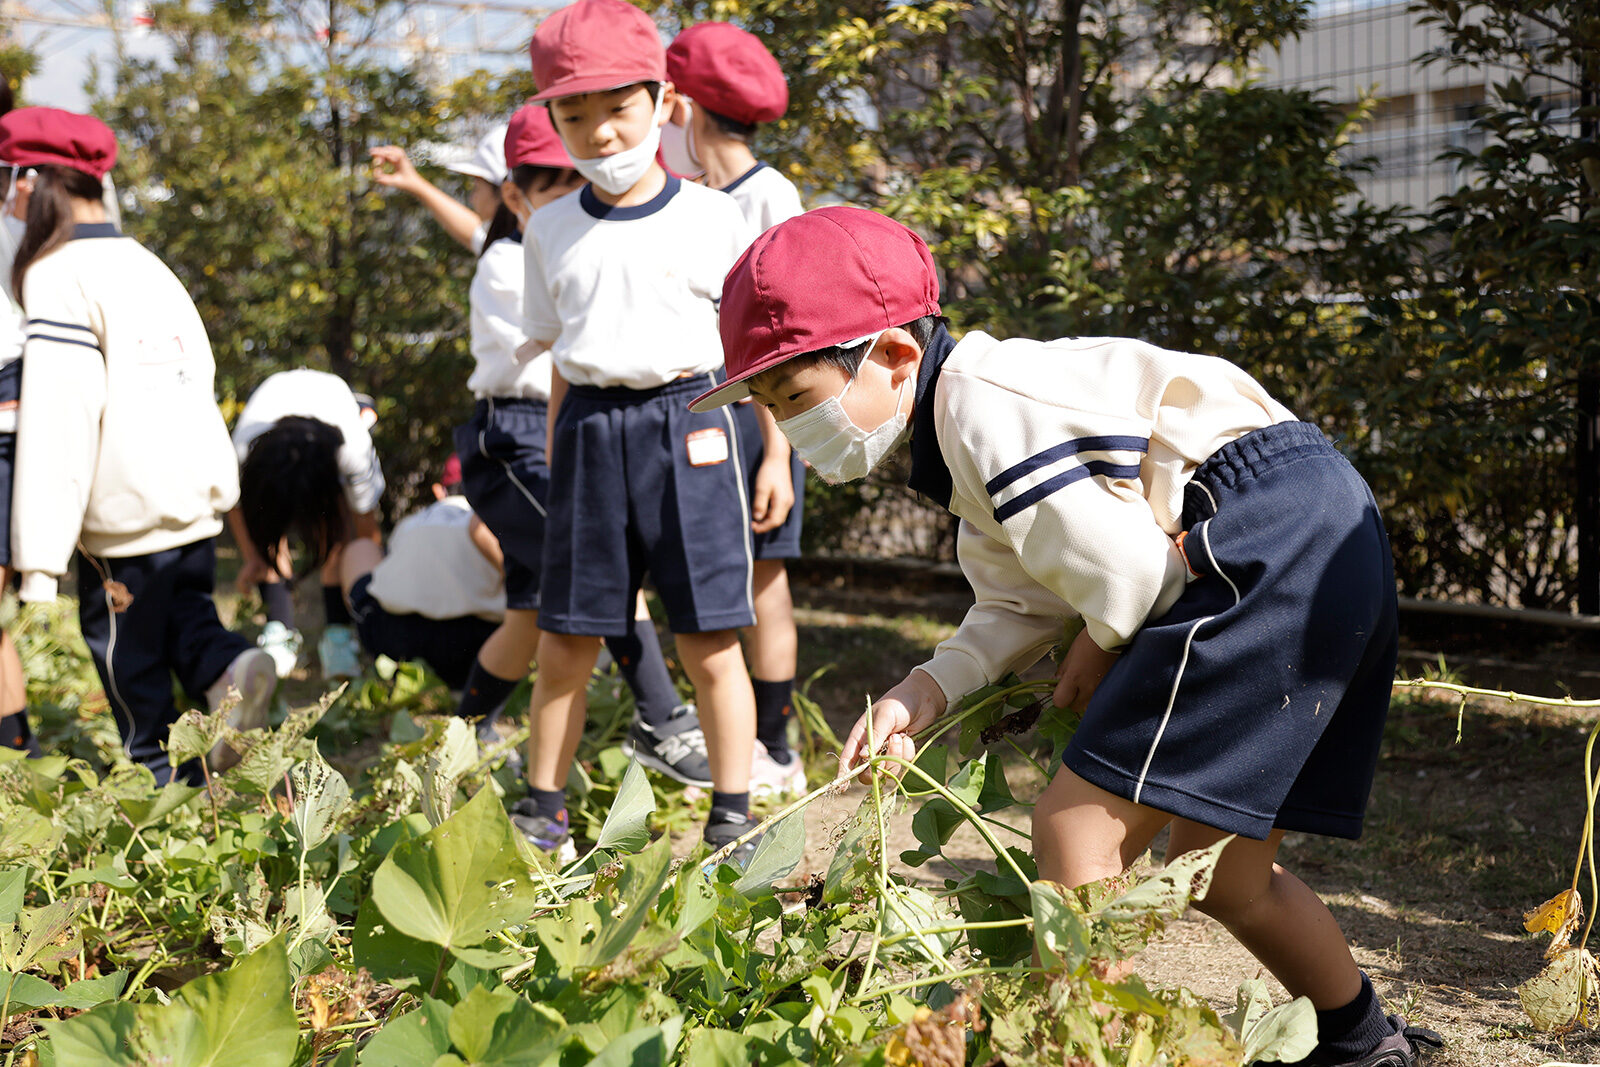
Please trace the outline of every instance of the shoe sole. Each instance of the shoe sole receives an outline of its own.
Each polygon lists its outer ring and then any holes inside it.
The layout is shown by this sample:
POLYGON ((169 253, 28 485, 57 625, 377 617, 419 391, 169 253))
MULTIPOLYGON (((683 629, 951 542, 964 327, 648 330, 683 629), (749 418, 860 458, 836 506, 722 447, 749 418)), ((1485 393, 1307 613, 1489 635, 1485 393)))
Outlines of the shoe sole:
MULTIPOLYGON (((277 668, 269 652, 259 649, 255 649, 241 657, 242 668, 239 672, 242 677, 234 680, 233 686, 240 694, 239 703, 228 713, 229 723, 242 732, 265 727, 268 721, 271 702, 278 684, 277 668)), ((210 761, 213 771, 220 773, 237 764, 242 757, 224 742, 219 742, 210 753, 210 761)))
POLYGON ((686 785, 707 789, 712 788, 713 782, 709 779, 696 779, 682 773, 646 749, 638 747, 630 739, 623 742, 622 749, 624 755, 646 767, 686 785))

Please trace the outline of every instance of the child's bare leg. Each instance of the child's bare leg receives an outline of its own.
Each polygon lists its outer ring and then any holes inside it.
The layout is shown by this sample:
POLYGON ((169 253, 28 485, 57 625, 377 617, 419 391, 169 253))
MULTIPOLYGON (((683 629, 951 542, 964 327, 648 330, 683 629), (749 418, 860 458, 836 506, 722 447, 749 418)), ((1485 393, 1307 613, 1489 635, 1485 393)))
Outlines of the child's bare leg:
POLYGON ((793 607, 785 562, 781 560, 755 560, 752 573, 752 590, 756 624, 743 631, 748 641, 749 672, 753 678, 775 681, 791 680, 795 675, 797 656, 797 634, 793 616, 793 607))
POLYGON ((1172 816, 1118 797, 1090 783, 1063 766, 1036 803, 1033 819, 1034 851, 1040 877, 1074 887, 1122 873, 1148 846, 1152 839, 1172 816))
POLYGON ((539 669, 530 703, 530 735, 528 743, 528 780, 532 789, 547 791, 564 790, 570 768, 576 756, 586 715, 586 688, 601 646, 601 638, 596 636, 577 636, 546 632, 541 635, 538 650, 539 669))
MULTIPOLYGON (((1307 996, 1318 1010, 1330 1010, 1350 1003, 1361 990, 1361 976, 1335 918, 1313 890, 1274 862, 1284 832, 1275 830, 1266 841, 1237 838, 1222 853, 1206 897, 1194 903, 1197 909, 1223 923, 1234 937, 1277 977, 1292 996, 1307 996)), ((1227 835, 1220 830, 1183 819, 1174 820, 1168 853, 1170 857, 1208 847, 1227 835)))
POLYGON ((478 662, 497 678, 519 680, 527 674, 538 650, 542 634, 538 627, 538 612, 533 610, 508 609, 501 624, 489 637, 479 651, 478 662))
POLYGON ((16 646, 9 633, 0 632, 0 717, 22 712, 26 706, 26 680, 16 646))
POLYGON ((696 634, 677 634, 676 641, 680 660, 695 690, 715 791, 735 794, 748 792, 755 730, 755 709, 754 696, 737 633, 733 629, 696 634))

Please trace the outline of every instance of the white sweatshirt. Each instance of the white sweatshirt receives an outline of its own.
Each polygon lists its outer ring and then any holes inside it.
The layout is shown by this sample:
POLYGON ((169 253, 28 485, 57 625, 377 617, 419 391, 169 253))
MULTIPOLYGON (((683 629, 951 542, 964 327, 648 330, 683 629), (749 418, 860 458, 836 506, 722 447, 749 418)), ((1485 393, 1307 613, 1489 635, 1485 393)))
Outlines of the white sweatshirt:
POLYGON ((385 486, 381 467, 356 398, 347 384, 336 375, 304 368, 272 374, 255 389, 238 418, 232 436, 239 463, 243 463, 253 442, 283 418, 293 416, 312 418, 339 429, 344 440, 336 458, 346 500, 353 513, 368 514, 376 510, 385 486))
POLYGON ((794 184, 779 171, 764 163, 758 162, 755 166, 721 190, 733 197, 751 224, 753 233, 758 235, 804 211, 798 191, 794 184))
POLYGON ((368 591, 391 614, 413 614, 435 619, 476 616, 498 623, 505 615, 505 592, 503 575, 472 542, 469 529, 473 514, 464 496, 449 496, 403 519, 391 534, 387 556, 374 569, 368 591))
POLYGON ((548 350, 525 362, 518 361, 516 351, 528 338, 523 328, 524 254, 521 242, 508 237, 497 241, 480 256, 469 291, 471 351, 476 365, 467 385, 477 399, 508 397, 549 400, 552 360, 548 350))
POLYGON ((106 223, 78 225, 76 238, 35 262, 26 274, 23 302, 28 317, 22 388, 28 402, 19 411, 13 514, 13 564, 22 575, 23 600, 51 600, 79 541, 91 555, 121 558, 168 550, 219 534, 222 513, 238 500, 237 466, 214 394, 214 361, 205 328, 183 285, 157 257, 106 223))
POLYGON ((1002 341, 974 331, 953 347, 937 372, 929 365, 919 377, 912 487, 936 497, 960 518, 957 556, 977 598, 955 635, 941 644, 924 669, 952 701, 1034 660, 1058 638, 1063 617, 1082 615, 1091 638, 1103 649, 1120 650, 1148 620, 1164 614, 1181 594, 1190 575, 1173 540, 1181 531, 1184 489, 1196 468, 1225 444, 1255 429, 1296 419, 1244 371, 1220 358, 1167 351, 1141 341, 1113 338, 1002 341))

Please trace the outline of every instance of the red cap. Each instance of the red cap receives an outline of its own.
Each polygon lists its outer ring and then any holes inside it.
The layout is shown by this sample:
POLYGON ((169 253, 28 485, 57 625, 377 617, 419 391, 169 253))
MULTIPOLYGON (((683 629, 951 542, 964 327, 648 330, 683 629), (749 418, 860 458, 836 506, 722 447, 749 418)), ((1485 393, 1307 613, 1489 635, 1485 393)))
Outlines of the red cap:
POLYGON ((654 22, 643 11, 624 0, 578 0, 546 17, 539 25, 529 45, 533 77, 540 90, 531 100, 538 103, 561 97, 608 90, 635 83, 667 81, 664 47, 654 22))
POLYGON ((788 85, 779 64, 759 38, 745 30, 726 22, 705 22, 684 29, 666 51, 666 70, 675 87, 707 110, 747 125, 775 121, 788 107, 788 85))
POLYGON ((571 170, 573 163, 554 126, 546 106, 529 103, 522 106, 510 120, 504 142, 505 163, 508 170, 520 165, 528 165, 571 170))
POLYGON ((13 110, 0 117, 0 163, 18 167, 57 165, 78 170, 98 179, 103 177, 114 165, 118 152, 115 136, 106 124, 92 116, 47 107, 26 107, 13 110))
POLYGON ((689 408, 700 413, 748 396, 747 380, 796 356, 851 341, 940 312, 935 266, 925 242, 905 226, 881 214, 857 207, 829 206, 800 214, 764 232, 742 255, 724 281, 719 318, 727 378, 724 384, 694 399, 689 408))
POLYGON ((463 479, 461 462, 459 454, 452 452, 444 463, 440 478, 440 484, 448 490, 461 484, 463 479))

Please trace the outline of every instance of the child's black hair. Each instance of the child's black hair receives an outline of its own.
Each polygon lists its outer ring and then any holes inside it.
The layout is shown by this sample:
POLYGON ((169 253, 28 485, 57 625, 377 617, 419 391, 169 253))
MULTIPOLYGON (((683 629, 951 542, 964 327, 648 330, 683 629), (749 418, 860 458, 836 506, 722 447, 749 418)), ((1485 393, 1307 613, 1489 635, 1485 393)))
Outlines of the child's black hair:
POLYGON ((10 283, 19 303, 23 300, 25 275, 33 263, 63 245, 70 239, 75 228, 74 200, 99 200, 104 191, 100 179, 71 167, 41 164, 33 168, 37 175, 27 214, 27 224, 12 264, 10 283))
POLYGON ((741 143, 748 145, 753 141, 757 128, 756 124, 741 122, 707 109, 703 109, 708 116, 723 134, 741 143))
MULTIPOLYGON (((852 380, 857 374, 861 364, 869 353, 869 347, 864 343, 852 347, 834 346, 796 355, 762 374, 754 376, 753 381, 781 370, 786 375, 819 365, 840 367, 852 380)), ((927 315, 899 327, 910 333, 920 348, 926 350, 933 337, 938 326, 948 321, 942 316, 927 315)))
POLYGON ((559 183, 570 180, 574 172, 573 168, 563 168, 526 164, 519 164, 512 168, 509 177, 519 190, 525 194, 540 193, 547 191, 559 183))
POLYGON ((240 505, 248 534, 261 556, 276 569, 279 547, 292 535, 298 536, 309 556, 306 574, 318 570, 345 538, 347 523, 337 455, 345 440, 339 428, 308 417, 286 416, 252 441, 240 471, 240 505))
POLYGON ((514 212, 502 202, 497 206, 485 232, 484 240, 478 252, 479 259, 483 256, 495 242, 501 239, 514 236, 520 228, 520 223, 514 212))

